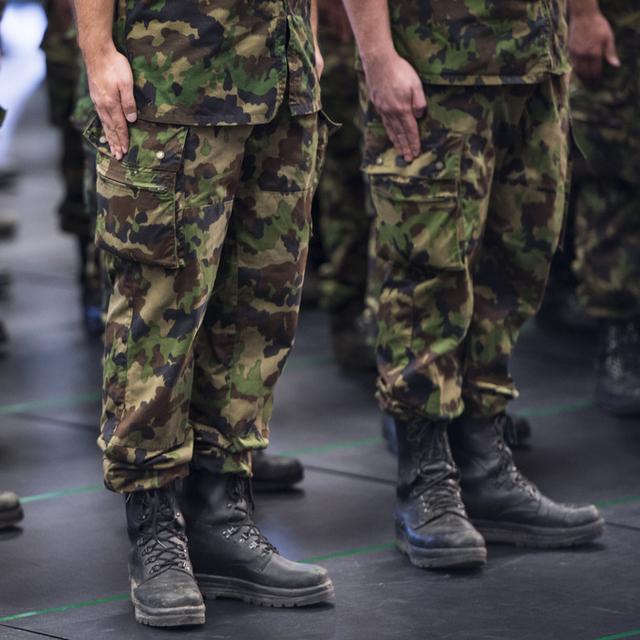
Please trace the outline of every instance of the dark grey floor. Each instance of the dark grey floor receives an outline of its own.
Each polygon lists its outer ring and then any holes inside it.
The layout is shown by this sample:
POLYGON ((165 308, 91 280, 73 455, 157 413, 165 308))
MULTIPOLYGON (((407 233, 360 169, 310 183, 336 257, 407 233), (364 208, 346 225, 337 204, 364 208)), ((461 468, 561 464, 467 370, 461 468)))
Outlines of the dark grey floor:
POLYGON ((380 440, 380 423, 368 380, 345 377, 332 362, 325 318, 317 311, 304 312, 296 351, 279 387, 273 426, 273 449, 303 458, 308 473, 301 491, 258 499, 258 520, 275 543, 292 558, 321 560, 330 570, 338 591, 336 607, 307 610, 265 610, 225 601, 209 602, 207 626, 180 634, 136 626, 127 600, 126 545, 121 499, 102 490, 99 459, 96 447, 99 346, 87 340, 80 321, 73 242, 56 231, 54 208, 60 189, 53 166, 57 136, 44 125, 41 98, 34 98, 18 135, 17 160, 26 173, 13 193, 0 193, 0 210, 14 209, 22 218, 20 237, 13 245, 0 245, 0 263, 11 267, 14 277, 11 299, 0 302, 0 316, 6 320, 12 337, 11 353, 0 365, 0 486, 17 490, 25 499, 26 518, 21 528, 0 534, 0 638, 23 640, 38 637, 81 639, 176 637, 251 640, 325 639, 604 640, 640 636, 640 424, 606 417, 591 404, 593 340, 578 336, 549 336, 529 327, 513 365, 523 393, 515 407, 532 417, 535 432, 532 448, 517 455, 522 468, 546 491, 561 500, 598 502, 610 523, 601 543, 579 551, 535 552, 491 546, 486 570, 469 574, 427 573, 414 568, 392 548, 392 523, 394 462, 380 440))

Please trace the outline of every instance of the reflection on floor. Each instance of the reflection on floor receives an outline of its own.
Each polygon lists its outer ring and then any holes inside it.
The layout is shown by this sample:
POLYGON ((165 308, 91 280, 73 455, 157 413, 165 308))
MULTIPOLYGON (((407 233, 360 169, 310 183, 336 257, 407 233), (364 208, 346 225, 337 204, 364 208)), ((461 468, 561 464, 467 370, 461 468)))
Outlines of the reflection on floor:
POLYGON ((337 607, 306 610, 265 610, 225 601, 209 602, 207 627, 185 633, 163 632, 135 625, 127 598, 126 541, 122 500, 102 489, 96 438, 99 347, 84 336, 78 303, 73 242, 56 231, 54 209, 60 191, 54 168, 55 136, 41 124, 42 104, 33 102, 18 133, 19 163, 28 168, 14 193, 0 193, 0 204, 21 211, 22 225, 18 242, 1 248, 3 262, 11 266, 15 281, 11 299, 0 306, 12 337, 11 354, 0 365, 0 486, 18 491, 26 498, 23 528, 0 535, 0 639, 23 640, 39 636, 79 640, 115 638, 228 638, 242 640, 335 639, 462 640, 601 640, 640 636, 638 565, 640 556, 640 433, 637 422, 612 420, 599 412, 591 404, 591 344, 575 336, 548 337, 533 329, 527 332, 513 366, 523 394, 516 408, 530 416, 534 425, 533 447, 517 456, 522 467, 543 489, 560 500, 598 502, 610 523, 601 543, 579 551, 543 552, 491 547, 485 571, 468 574, 428 573, 414 568, 394 550, 392 523, 394 462, 382 445, 378 412, 371 395, 371 381, 346 377, 331 361, 325 318, 314 310, 303 315, 297 348, 280 387, 273 425, 273 449, 303 458, 308 475, 301 491, 258 499, 258 519, 270 537, 290 557, 322 562, 330 569, 337 591, 337 607))

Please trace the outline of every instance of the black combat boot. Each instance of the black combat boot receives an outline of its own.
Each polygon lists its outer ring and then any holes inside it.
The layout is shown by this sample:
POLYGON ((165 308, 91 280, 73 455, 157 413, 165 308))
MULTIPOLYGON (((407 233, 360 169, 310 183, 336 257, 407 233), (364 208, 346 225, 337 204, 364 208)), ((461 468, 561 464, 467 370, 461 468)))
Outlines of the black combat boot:
POLYGON ((640 319, 621 321, 609 321, 601 323, 600 332, 600 348, 596 370, 597 379, 596 386, 596 398, 601 407, 606 411, 614 415, 625 416, 640 415, 640 319))
POLYGON ((129 559, 129 568, 131 595, 137 622, 151 626, 166 627, 205 624, 205 606, 194 577, 188 554, 184 520, 178 508, 175 491, 172 486, 160 489, 130 493, 126 499, 126 512, 129 537, 132 544, 129 559))
POLYGON ((476 567, 486 563, 486 550, 483 538, 470 523, 461 499, 459 483, 459 475, 452 458, 447 437, 447 422, 396 422, 399 470, 395 521, 397 546, 416 567, 428 568, 476 567))
POLYGON ((463 418, 456 421, 450 429, 450 441, 454 458, 460 470, 463 500, 471 520, 487 541, 541 548, 558 548, 587 543, 602 535, 604 522, 595 506, 575 507, 556 503, 542 495, 534 485, 523 477, 514 464, 511 451, 504 439, 504 414, 491 418, 463 418))
POLYGON ((0 530, 14 526, 23 519, 23 512, 18 498, 13 492, 0 492, 0 530))
POLYGON ((189 548, 197 581, 203 594, 208 597, 222 597, 238 599, 251 604, 278 607, 294 607, 333 602, 334 587, 325 569, 318 566, 293 562, 284 558, 266 538, 252 520, 253 504, 249 480, 234 474, 218 474, 203 470, 195 470, 184 482, 182 500, 189 539, 189 548))
POLYGON ((255 492, 274 492, 285 491, 292 488, 296 484, 302 481, 304 477, 304 469, 301 462, 298 459, 268 454, 261 450, 257 450, 252 455, 253 488, 255 492))
POLYGON ((531 438, 532 432, 531 426, 527 418, 520 416, 506 413, 504 419, 503 428, 505 441, 511 449, 518 448, 524 448, 528 446, 531 438))

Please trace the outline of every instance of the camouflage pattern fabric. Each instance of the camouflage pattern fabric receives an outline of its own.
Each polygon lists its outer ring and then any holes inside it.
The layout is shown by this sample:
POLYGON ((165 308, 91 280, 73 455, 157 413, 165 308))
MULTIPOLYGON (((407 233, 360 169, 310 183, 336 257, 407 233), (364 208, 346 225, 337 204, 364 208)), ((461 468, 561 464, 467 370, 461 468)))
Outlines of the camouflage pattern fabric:
POLYGON ((541 83, 508 86, 428 86, 428 114, 420 121, 422 154, 409 165, 397 154, 374 110, 369 110, 365 135, 364 171, 369 175, 376 212, 377 254, 384 263, 384 275, 378 315, 379 332, 377 353, 379 373, 378 394, 383 409, 400 418, 455 418, 464 411, 471 416, 492 416, 504 410, 509 399, 518 394, 507 366, 521 326, 539 307, 563 223, 568 176, 567 148, 568 118, 566 81, 563 76, 550 75, 541 83))
MULTIPOLYGON (((84 251, 83 279, 85 297, 89 298, 87 302, 98 307, 104 306, 106 311, 106 302, 104 294, 104 271, 101 258, 101 253, 94 241, 97 210, 97 201, 96 184, 97 180, 96 165, 96 148, 87 141, 83 139, 83 169, 82 186, 84 210, 89 231, 88 238, 84 251)), ((79 70, 76 87, 76 100, 71 118, 71 122, 75 129, 82 132, 94 117, 95 113, 89 93, 87 73, 83 62, 80 58, 79 63, 79 70)))
POLYGON ((579 299, 591 316, 603 318, 636 318, 640 316, 640 1, 601 0, 600 6, 613 28, 622 65, 619 70, 605 65, 603 82, 596 88, 588 88, 575 79, 571 100, 575 135, 585 158, 576 155, 573 187, 574 191, 576 236, 576 272, 580 283, 578 289, 579 299))
POLYGON ((63 16, 58 3, 50 1, 45 3, 48 23, 42 45, 46 60, 46 83, 49 99, 50 114, 52 123, 62 134, 62 155, 60 162, 64 188, 63 198, 58 208, 61 229, 83 238, 90 238, 91 225, 84 206, 82 189, 84 170, 84 160, 82 136, 73 126, 70 120, 75 106, 77 85, 80 67, 80 54, 76 41, 76 34, 70 12, 63 16))
POLYGON ((325 68, 321 82, 323 106, 330 116, 343 125, 329 139, 323 173, 318 186, 318 198, 322 244, 327 261, 321 268, 321 304, 326 310, 339 313, 346 310, 358 314, 364 306, 367 283, 368 259, 368 243, 372 219, 371 212, 366 210, 366 188, 360 168, 362 153, 362 126, 358 98, 358 80, 355 68, 355 45, 337 37, 320 21, 320 46, 324 54, 325 68))
POLYGON ((285 98, 293 115, 315 113, 320 107, 319 85, 315 69, 315 53, 309 20, 310 0, 263 0, 259 3, 240 0, 223 0, 213 3, 200 0, 118 0, 116 39, 121 50, 127 55, 133 69, 136 100, 141 118, 150 121, 189 125, 229 125, 265 123, 272 120, 285 98))
POLYGON ((190 462, 220 472, 250 474, 250 451, 267 446, 274 386, 286 362, 296 328, 310 229, 310 209, 317 178, 315 173, 326 145, 327 126, 316 114, 293 117, 284 107, 269 124, 228 127, 188 127, 139 121, 130 128, 130 149, 121 163, 111 157, 99 126, 89 127, 87 136, 97 148, 98 196, 97 244, 104 249, 111 290, 108 307, 105 346, 102 429, 99 444, 104 453, 105 482, 111 489, 122 492, 158 487, 187 474, 190 462))
POLYGON ((389 5, 394 43, 399 54, 410 61, 426 84, 448 84, 483 85, 532 83, 544 80, 547 74, 564 74, 569 68, 565 46, 567 27, 565 19, 566 0, 429 0, 396 0, 389 5))

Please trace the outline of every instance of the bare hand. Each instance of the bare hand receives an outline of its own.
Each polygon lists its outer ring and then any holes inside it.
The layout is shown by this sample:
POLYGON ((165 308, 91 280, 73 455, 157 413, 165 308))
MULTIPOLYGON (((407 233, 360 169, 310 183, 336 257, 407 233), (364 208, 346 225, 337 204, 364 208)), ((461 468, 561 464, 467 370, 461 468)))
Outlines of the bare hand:
POLYGON ((616 51, 615 38, 610 25, 604 16, 599 12, 591 12, 586 14, 579 14, 571 17, 569 36, 569 51, 574 64, 575 71, 579 78, 588 85, 594 85, 602 81, 603 69, 603 60, 613 67, 617 67, 621 64, 616 51))
POLYGON ((420 154, 421 145, 419 129, 417 120, 424 115, 427 105, 427 101, 421 80, 414 68, 403 58, 396 54, 391 57, 387 57, 382 61, 365 61, 365 71, 370 99, 381 118, 386 130, 398 153, 409 163, 420 154))
POLYGON ((127 122, 132 123, 136 121, 137 117, 136 106, 133 93, 133 78, 128 59, 113 48, 109 53, 95 57, 91 60, 86 60, 90 94, 103 126, 104 132, 112 154, 120 161, 128 149, 129 141, 127 122))

